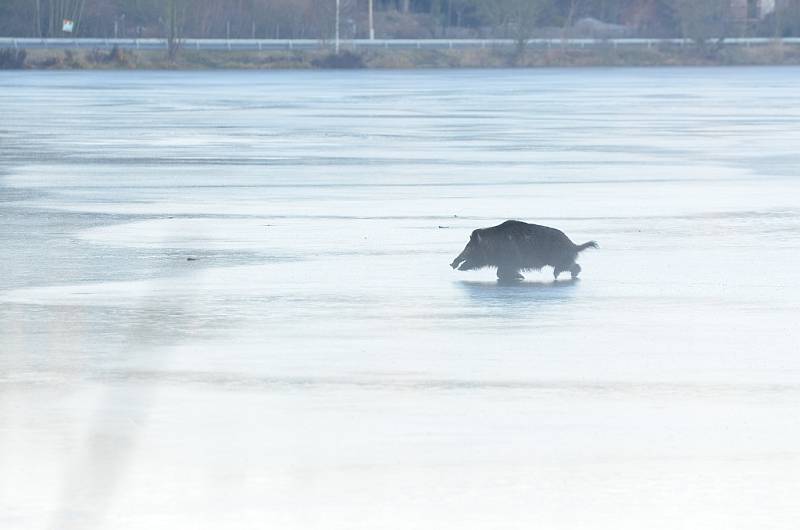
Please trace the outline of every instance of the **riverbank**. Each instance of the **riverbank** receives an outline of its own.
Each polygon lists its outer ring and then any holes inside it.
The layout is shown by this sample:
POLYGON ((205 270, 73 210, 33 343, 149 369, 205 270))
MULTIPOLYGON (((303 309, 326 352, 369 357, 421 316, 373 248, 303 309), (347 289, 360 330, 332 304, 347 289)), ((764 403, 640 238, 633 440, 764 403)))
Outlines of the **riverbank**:
POLYGON ((800 65, 800 46, 771 44, 757 46, 683 47, 673 46, 644 48, 616 48, 612 47, 584 49, 528 49, 521 52, 506 48, 431 50, 426 49, 345 51, 338 55, 322 50, 261 51, 180 50, 174 59, 170 59, 164 51, 98 50, 0 50, 0 68, 13 69, 164 69, 187 70, 222 69, 282 69, 367 68, 383 69, 434 68, 570 67, 613 66, 800 65))

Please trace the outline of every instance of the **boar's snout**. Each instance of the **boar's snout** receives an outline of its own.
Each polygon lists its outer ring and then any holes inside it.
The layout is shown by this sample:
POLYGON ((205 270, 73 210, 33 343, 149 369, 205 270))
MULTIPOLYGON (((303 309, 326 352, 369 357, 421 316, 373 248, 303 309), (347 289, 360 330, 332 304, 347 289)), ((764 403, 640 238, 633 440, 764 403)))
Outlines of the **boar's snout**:
POLYGON ((460 265, 461 265, 467 262, 470 249, 470 245, 466 245, 468 246, 454 259, 450 265, 454 269, 458 269, 460 265))
POLYGON ((474 268, 475 266, 474 262, 476 257, 480 257, 482 253, 481 252, 480 247, 482 243, 482 239, 480 234, 480 230, 475 230, 471 235, 469 241, 464 249, 453 261, 450 265, 453 269, 464 270, 468 270, 474 268))

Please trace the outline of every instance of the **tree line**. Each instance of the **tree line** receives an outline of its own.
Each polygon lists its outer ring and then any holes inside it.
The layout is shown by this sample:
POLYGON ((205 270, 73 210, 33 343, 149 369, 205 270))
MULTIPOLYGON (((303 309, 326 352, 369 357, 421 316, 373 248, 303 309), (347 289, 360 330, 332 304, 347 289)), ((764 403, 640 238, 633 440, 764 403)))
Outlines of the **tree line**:
MULTIPOLYGON (((373 0, 375 33, 377 38, 497 37, 522 39, 537 36, 573 35, 579 28, 603 36, 636 36, 710 38, 745 35, 776 36, 800 36, 800 0, 774 0, 774 9, 765 14, 759 11, 762 0, 373 0)), ((71 36, 94 37, 297 38, 328 39, 334 35, 336 0, 0 0, 0 36, 37 37, 58 37, 71 36), (64 19, 74 21, 71 33, 63 30, 64 19)), ((370 0, 340 0, 340 33, 345 38, 366 38, 369 34, 368 12, 370 0)))

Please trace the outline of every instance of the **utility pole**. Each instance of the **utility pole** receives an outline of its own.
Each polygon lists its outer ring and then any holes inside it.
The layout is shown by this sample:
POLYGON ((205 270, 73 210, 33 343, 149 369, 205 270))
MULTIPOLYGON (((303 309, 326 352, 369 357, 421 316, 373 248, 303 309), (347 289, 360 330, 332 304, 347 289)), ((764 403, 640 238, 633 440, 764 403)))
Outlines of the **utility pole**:
POLYGON ((375 35, 374 27, 373 10, 373 0, 369 0, 368 4, 369 8, 369 39, 374 41, 375 35))
POLYGON ((34 28, 35 36, 39 38, 43 37, 42 36, 41 27, 41 0, 36 0, 35 7, 35 15, 34 28))
POLYGON ((340 47, 340 0, 336 0, 335 26, 335 52, 338 56, 340 47))

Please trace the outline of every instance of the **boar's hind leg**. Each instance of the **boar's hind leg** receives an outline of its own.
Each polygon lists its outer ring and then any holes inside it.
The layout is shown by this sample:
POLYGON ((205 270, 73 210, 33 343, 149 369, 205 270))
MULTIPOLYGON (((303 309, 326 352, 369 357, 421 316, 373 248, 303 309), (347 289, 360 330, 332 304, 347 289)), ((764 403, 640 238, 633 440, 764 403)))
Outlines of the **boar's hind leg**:
POLYGON ((497 276, 499 280, 506 281, 511 281, 524 280, 524 275, 520 274, 518 270, 511 268, 498 268, 497 272, 497 276))
POLYGON ((568 271, 571 273, 571 277, 573 280, 577 278, 582 268, 576 263, 572 263, 571 265, 554 266, 553 274, 554 276, 554 280, 558 280, 558 276, 562 273, 568 271))

